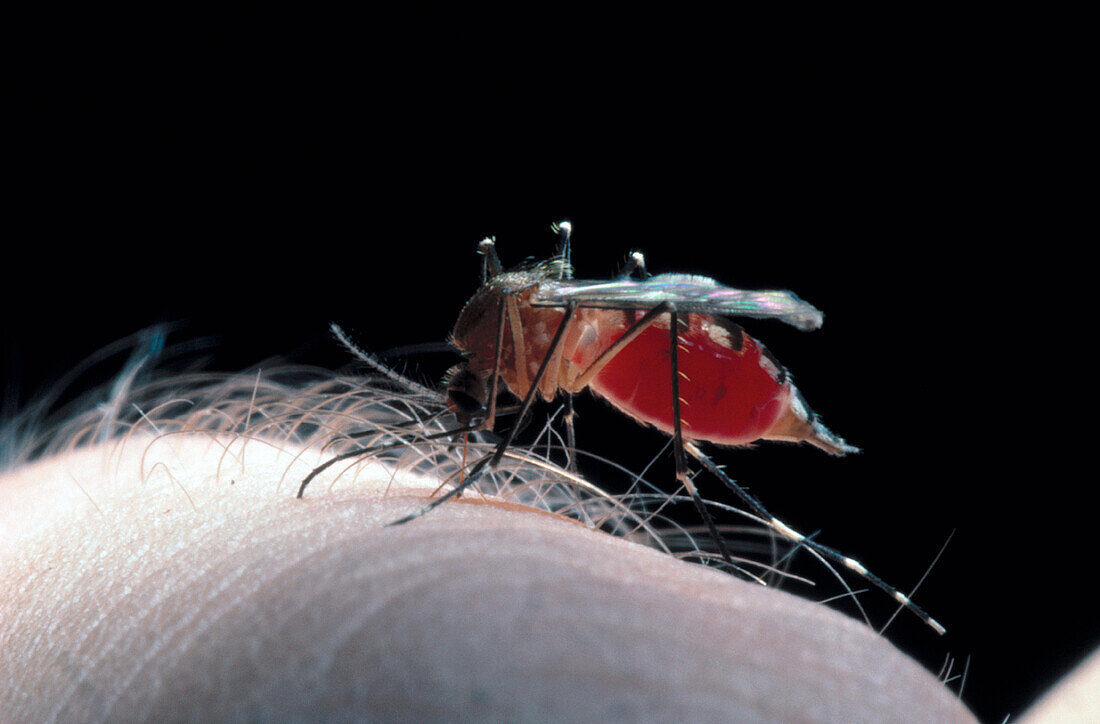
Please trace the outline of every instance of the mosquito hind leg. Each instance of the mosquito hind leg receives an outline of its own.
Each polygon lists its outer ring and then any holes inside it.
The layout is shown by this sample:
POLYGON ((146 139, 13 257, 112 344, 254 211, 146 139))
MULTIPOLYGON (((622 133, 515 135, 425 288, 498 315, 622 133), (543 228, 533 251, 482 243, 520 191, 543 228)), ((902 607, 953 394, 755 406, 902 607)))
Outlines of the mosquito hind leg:
POLYGON ((683 447, 709 472, 720 480, 750 508, 752 513, 761 519, 773 530, 781 536, 797 545, 802 546, 852 571, 868 582, 886 593, 898 603, 910 611, 939 634, 945 633, 946 629, 898 589, 888 584, 857 561, 830 547, 816 541, 813 536, 803 535, 772 515, 758 500, 739 485, 706 455, 689 443, 683 447))

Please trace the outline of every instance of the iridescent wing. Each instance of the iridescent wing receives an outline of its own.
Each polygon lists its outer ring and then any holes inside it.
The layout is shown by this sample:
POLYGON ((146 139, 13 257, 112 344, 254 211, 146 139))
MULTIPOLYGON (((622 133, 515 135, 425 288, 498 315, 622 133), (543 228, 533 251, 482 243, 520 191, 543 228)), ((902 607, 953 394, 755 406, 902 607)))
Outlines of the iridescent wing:
POLYGON ((580 307, 626 309, 649 309, 662 302, 672 302, 678 311, 725 316, 777 319, 803 330, 817 329, 823 324, 823 313, 791 292, 774 290, 743 290, 726 287, 707 277, 671 273, 654 276, 643 281, 626 278, 603 281, 565 280, 544 280, 537 285, 529 301, 533 306, 563 306, 571 301, 580 307))

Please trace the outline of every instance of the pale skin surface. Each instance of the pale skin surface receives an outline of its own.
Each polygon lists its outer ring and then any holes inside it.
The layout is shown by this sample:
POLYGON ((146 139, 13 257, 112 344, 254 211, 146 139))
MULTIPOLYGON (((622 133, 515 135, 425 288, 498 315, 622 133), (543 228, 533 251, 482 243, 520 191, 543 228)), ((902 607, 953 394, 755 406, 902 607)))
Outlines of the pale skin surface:
POLYGON ((131 440, 49 458, 0 476, 0 706, 11 721, 195 719, 314 719, 538 721, 973 721, 955 694, 865 626, 821 605, 687 563, 551 515, 470 494, 404 526, 381 527, 427 500, 429 482, 361 471, 353 483, 330 487, 330 478, 318 479, 303 501, 293 497, 303 472, 325 458, 312 450, 291 466, 292 452, 254 439, 244 450, 230 439, 193 434, 131 440))
POLYGON ((1059 681, 1057 685, 1034 702, 1018 721, 1022 724, 1049 724, 1071 722, 1093 722, 1100 721, 1100 649, 1096 649, 1059 681))

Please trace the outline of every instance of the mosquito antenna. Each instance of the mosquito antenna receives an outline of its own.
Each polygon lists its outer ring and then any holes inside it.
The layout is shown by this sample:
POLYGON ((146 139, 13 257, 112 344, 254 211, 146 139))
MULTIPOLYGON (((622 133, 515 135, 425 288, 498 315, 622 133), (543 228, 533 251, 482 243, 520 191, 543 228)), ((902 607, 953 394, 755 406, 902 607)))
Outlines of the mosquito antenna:
POLYGON ((502 266, 495 249, 495 237, 487 237, 479 243, 478 252, 483 256, 482 273, 482 284, 487 283, 492 278, 498 275, 502 272, 502 266))
POLYGON ((331 332, 344 347, 354 356, 400 386, 410 391, 422 394, 433 395, 433 391, 419 384, 396 373, 392 369, 378 361, 375 357, 361 348, 351 340, 349 336, 338 323, 331 323, 330 328, 331 332))

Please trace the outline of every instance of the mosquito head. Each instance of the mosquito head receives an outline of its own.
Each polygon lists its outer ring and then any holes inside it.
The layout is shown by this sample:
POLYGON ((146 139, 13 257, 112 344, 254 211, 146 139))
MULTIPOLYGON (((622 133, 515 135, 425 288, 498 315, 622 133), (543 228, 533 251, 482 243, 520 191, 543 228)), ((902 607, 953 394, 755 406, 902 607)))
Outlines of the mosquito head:
POLYGON ((451 368, 445 379, 447 404, 461 425, 466 426, 476 425, 484 421, 488 415, 487 404, 487 393, 483 381, 470 370, 466 362, 451 368))

